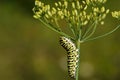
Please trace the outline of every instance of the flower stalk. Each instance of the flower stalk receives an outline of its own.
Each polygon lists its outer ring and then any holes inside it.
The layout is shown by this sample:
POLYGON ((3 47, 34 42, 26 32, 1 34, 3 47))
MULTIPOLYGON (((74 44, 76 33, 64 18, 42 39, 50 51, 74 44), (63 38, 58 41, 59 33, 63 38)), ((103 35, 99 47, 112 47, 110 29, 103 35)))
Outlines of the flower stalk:
POLYGON ((79 71, 80 59, 80 49, 81 51, 80 45, 81 43, 80 38, 80 36, 76 42, 77 47, 78 51, 78 54, 79 56, 77 65, 76 72, 75 80, 78 80, 79 75, 79 71))
POLYGON ((78 57, 78 62, 76 70, 76 73, 75 80, 78 80, 79 75, 79 71, 80 59, 80 41, 77 41, 77 46, 79 58, 78 57))

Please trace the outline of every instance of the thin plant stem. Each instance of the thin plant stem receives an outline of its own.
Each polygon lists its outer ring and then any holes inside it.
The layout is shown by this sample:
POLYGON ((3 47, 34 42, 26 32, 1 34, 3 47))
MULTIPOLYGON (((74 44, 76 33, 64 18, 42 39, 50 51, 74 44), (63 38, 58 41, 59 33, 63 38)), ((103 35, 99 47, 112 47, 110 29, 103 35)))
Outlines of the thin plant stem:
POLYGON ((66 22, 67 22, 68 26, 70 29, 74 37, 76 36, 74 27, 73 27, 72 23, 68 20, 66 19, 68 18, 65 18, 66 22))
POLYGON ((92 23, 92 24, 85 32, 85 33, 82 38, 85 38, 90 31, 93 27, 95 23, 96 22, 92 23))
POLYGON ((54 31, 61 35, 65 36, 73 40, 74 42, 74 38, 73 38, 65 33, 52 26, 50 23, 47 23, 40 19, 38 20, 41 21, 45 26, 54 31))
POLYGON ((75 40, 77 37, 77 32, 74 22, 69 22, 69 25, 73 34, 75 36, 75 40))
POLYGON ((72 25, 71 23, 68 23, 69 26, 71 31, 72 31, 73 35, 76 36, 75 30, 72 25))
POLYGON ((95 33, 97 26, 96 22, 95 24, 92 31, 90 35, 89 35, 85 38, 82 40, 87 40, 89 38, 95 33))
POLYGON ((89 39, 85 40, 82 40, 82 42, 85 42, 98 39, 109 35, 116 31, 116 30, 120 28, 120 25, 119 25, 111 31, 102 35, 89 39))
POLYGON ((57 19, 55 17, 55 21, 56 25, 61 32, 60 24, 59 26, 57 19))

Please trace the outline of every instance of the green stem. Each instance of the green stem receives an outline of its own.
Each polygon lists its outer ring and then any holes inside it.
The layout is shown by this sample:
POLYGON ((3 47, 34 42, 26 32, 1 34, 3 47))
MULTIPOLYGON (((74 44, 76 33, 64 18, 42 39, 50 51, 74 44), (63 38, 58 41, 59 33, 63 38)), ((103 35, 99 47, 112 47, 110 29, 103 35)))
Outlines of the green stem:
POLYGON ((61 32, 61 29, 56 18, 55 17, 55 21, 56 25, 61 32))
POLYGON ((40 23, 41 21, 45 26, 54 31, 60 34, 61 35, 65 36, 73 40, 74 42, 74 39, 70 36, 63 32, 54 27, 49 23, 47 23, 44 21, 40 19, 39 18, 40 23))
POLYGON ((96 22, 95 22, 89 27, 88 28, 85 32, 85 33, 82 38, 85 38, 90 31, 92 29, 96 22))
POLYGON ((71 31, 72 31, 73 35, 76 36, 75 30, 71 23, 68 23, 69 26, 71 31))
MULTIPOLYGON (((87 40, 89 38, 95 33, 97 26, 97 22, 96 22, 91 33, 85 38, 83 38, 83 40, 87 40)), ((93 26, 93 25, 92 24, 92 26, 93 26)))
POLYGON ((120 25, 119 25, 111 31, 102 35, 89 39, 85 40, 82 40, 82 42, 85 42, 97 39, 107 36, 110 34, 111 34, 116 31, 116 30, 120 28, 120 25))
POLYGON ((76 71, 76 73, 75 80, 78 80, 79 75, 79 71, 80 59, 80 44, 81 40, 80 42, 81 38, 81 28, 79 31, 78 37, 76 42, 76 46, 78 50, 78 56, 79 54, 78 61, 76 71))
POLYGON ((76 43, 77 44, 78 54, 79 55, 78 60, 76 71, 76 73, 75 80, 78 80, 79 74, 79 70, 80 58, 80 41, 78 39, 76 43))

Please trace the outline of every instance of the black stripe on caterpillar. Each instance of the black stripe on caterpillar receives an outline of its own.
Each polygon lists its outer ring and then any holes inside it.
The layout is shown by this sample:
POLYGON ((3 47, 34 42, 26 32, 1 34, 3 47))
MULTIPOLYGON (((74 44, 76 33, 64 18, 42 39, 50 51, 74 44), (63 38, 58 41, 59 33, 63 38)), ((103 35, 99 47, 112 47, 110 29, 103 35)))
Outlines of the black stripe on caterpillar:
POLYGON ((78 52, 78 50, 75 45, 71 40, 67 38, 62 36, 61 38, 60 36, 60 44, 67 52, 67 60, 68 58, 67 63, 68 69, 68 73, 70 77, 75 78, 77 65, 78 63, 78 58, 79 56, 77 52, 78 52))

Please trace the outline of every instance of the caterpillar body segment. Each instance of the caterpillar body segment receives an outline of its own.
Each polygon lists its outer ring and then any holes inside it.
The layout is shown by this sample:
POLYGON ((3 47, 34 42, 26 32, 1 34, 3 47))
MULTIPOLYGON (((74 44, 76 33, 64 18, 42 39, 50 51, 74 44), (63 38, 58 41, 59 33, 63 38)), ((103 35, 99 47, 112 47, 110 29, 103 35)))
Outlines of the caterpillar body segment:
POLYGON ((70 77, 75 78, 76 72, 76 70, 78 62, 79 55, 78 54, 78 50, 75 45, 71 40, 67 38, 62 36, 61 38, 60 36, 60 44, 67 52, 67 63, 68 69, 68 73, 70 77))

